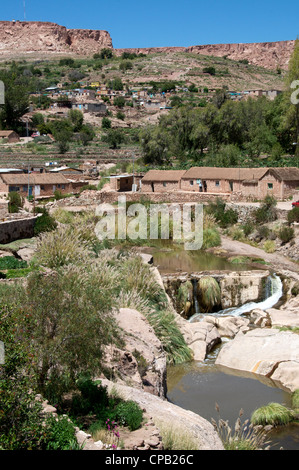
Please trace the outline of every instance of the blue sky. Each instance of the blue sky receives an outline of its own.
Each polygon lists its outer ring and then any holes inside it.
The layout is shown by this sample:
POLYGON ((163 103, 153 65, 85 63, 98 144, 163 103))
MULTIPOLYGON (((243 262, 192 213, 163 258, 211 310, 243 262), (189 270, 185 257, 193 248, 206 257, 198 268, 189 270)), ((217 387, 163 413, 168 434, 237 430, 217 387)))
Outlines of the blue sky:
MULTIPOLYGON (((219 0, 159 0, 153 0, 146 2, 131 0, 122 1, 118 0, 103 1, 95 0, 52 0, 48 2, 40 0, 26 0, 26 21, 47 21, 54 22, 69 28, 103 29, 109 31, 115 48, 151 47, 168 46, 188 46, 202 44, 233 43, 265 42, 295 39, 299 34, 299 0, 291 0, 284 2, 276 0, 233 0, 229 1, 219 0)), ((24 20, 23 0, 11 0, 1 6, 0 20, 24 20)))

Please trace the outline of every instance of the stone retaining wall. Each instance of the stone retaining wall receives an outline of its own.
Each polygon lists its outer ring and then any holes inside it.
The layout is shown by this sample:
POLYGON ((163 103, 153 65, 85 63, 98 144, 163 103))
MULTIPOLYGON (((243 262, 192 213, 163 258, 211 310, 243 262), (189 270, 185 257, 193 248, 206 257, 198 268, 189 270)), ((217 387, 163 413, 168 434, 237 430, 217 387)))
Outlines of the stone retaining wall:
POLYGON ((38 217, 39 216, 33 217, 21 219, 3 222, 0 223, 0 243, 5 244, 21 239, 30 238, 34 236, 34 229, 35 223, 38 217))

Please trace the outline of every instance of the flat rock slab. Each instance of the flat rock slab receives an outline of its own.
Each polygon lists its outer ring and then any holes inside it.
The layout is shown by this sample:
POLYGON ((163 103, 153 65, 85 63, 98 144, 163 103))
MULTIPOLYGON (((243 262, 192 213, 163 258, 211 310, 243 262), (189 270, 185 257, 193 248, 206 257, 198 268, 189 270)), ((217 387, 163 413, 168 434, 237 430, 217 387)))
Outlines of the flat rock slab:
POLYGON ((133 400, 150 415, 154 423, 159 427, 159 423, 162 423, 170 429, 176 429, 189 434, 198 441, 198 450, 223 450, 223 445, 219 436, 215 430, 212 424, 192 411, 186 410, 161 398, 137 389, 111 382, 106 379, 101 379, 102 385, 107 387, 108 392, 114 390, 125 400, 133 400))
POLYGON ((243 371, 270 378, 275 382, 277 386, 290 392, 293 392, 299 388, 299 335, 291 332, 284 332, 277 329, 255 329, 244 334, 240 332, 233 340, 225 344, 221 350, 216 360, 216 364, 236 370, 243 371))

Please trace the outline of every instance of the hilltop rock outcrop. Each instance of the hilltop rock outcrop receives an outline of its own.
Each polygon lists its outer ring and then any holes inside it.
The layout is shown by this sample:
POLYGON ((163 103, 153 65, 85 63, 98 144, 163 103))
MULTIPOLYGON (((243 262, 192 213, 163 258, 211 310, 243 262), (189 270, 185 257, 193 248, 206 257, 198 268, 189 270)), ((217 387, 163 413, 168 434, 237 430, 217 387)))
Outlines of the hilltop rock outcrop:
POLYGON ((279 68, 285 70, 288 68, 289 60, 294 48, 295 40, 287 40, 285 41, 258 43, 249 43, 221 44, 199 45, 184 47, 165 47, 147 48, 125 49, 117 49, 116 52, 119 56, 124 52, 128 52, 140 54, 141 53, 145 54, 162 53, 181 52, 206 55, 206 56, 225 57, 236 61, 243 60, 248 60, 248 63, 254 65, 263 67, 269 69, 275 69, 279 68))
POLYGON ((0 56, 11 57, 37 53, 91 55, 104 48, 113 48, 112 40, 108 31, 98 30, 76 29, 67 29, 66 27, 50 22, 0 21, 0 56))
MULTIPOLYGON (((0 58, 12 58, 28 56, 51 55, 73 55, 90 56, 104 48, 113 48, 112 40, 109 33, 103 30, 75 29, 68 29, 55 23, 35 21, 31 22, 23 21, 0 21, 0 58)), ((114 49, 115 54, 119 56, 124 52, 149 54, 156 53, 174 53, 181 52, 228 58, 236 61, 247 60, 251 64, 274 70, 278 68, 286 70, 295 44, 294 40, 258 43, 213 44, 176 47, 161 47, 114 49)))

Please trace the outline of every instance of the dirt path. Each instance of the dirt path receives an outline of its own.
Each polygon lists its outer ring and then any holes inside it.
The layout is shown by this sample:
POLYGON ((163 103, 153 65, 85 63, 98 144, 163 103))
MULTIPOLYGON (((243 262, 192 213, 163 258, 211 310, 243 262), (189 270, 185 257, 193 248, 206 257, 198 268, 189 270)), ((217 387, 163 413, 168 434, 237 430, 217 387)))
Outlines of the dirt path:
POLYGON ((289 270, 299 274, 299 264, 296 263, 281 255, 275 253, 271 254, 266 252, 260 248, 254 247, 248 244, 238 241, 230 239, 226 237, 222 236, 221 239, 221 248, 229 252, 230 256, 231 255, 255 256, 263 259, 267 262, 271 264, 275 268, 281 270, 289 270))

